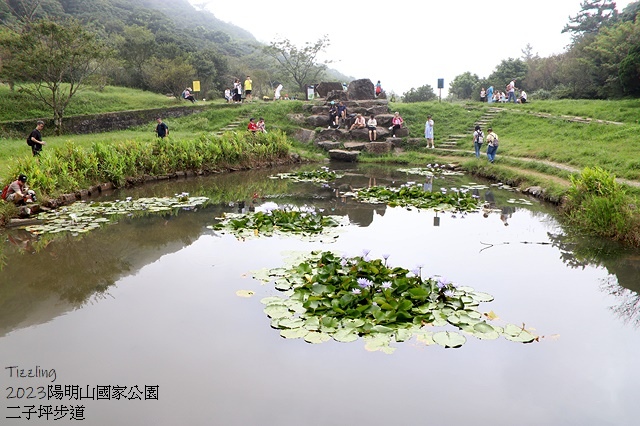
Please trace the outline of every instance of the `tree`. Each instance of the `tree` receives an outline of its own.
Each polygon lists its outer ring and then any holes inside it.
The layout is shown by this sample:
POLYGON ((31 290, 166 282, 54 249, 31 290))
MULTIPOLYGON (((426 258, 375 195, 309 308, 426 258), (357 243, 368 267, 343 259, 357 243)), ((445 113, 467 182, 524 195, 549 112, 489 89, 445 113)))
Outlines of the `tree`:
POLYGON ((102 60, 108 56, 108 51, 94 35, 86 31, 78 21, 72 20, 58 22, 41 20, 25 27, 24 32, 17 37, 4 39, 12 53, 5 68, 9 78, 18 82, 32 83, 23 85, 20 90, 52 109, 56 133, 60 133, 62 129, 62 121, 66 108, 85 79, 97 71, 102 60))
POLYGON ((438 99, 432 87, 429 84, 416 88, 412 88, 407 92, 402 95, 402 101, 406 103, 423 102, 438 99))
POLYGON ((287 39, 273 41, 263 49, 265 53, 275 59, 280 65, 284 74, 292 79, 298 86, 301 92, 305 92, 305 86, 318 81, 326 69, 326 65, 331 61, 326 61, 319 63, 317 59, 319 53, 324 50, 330 45, 328 36, 324 35, 314 43, 308 42, 301 48, 297 47, 287 39))
POLYGON ((144 68, 143 72, 150 88, 155 91, 161 93, 167 93, 178 98, 185 88, 185 84, 190 84, 196 74, 195 68, 182 58, 169 59, 163 58, 153 58, 144 68))
MULTIPOLYGON (((460 99, 471 99, 479 85, 479 79, 478 75, 466 72, 462 74, 457 76, 456 76, 452 82, 450 83, 449 90, 450 95, 452 95, 460 99)), ((479 94, 479 89, 477 91, 479 94)))
POLYGON ((158 47, 155 36, 149 29, 136 25, 125 27, 121 37, 120 35, 117 40, 118 56, 124 60, 126 69, 130 74, 131 85, 144 88, 143 69, 148 62, 152 58, 158 47))
POLYGON ((508 58, 507 60, 502 60, 488 79, 496 88, 504 88, 511 80, 515 80, 517 82, 523 80, 528 71, 528 67, 526 63, 519 59, 508 58))
POLYGON ((569 22, 562 31, 562 33, 571 32, 574 40, 581 37, 586 34, 597 34, 600 29, 600 27, 609 23, 615 22, 618 15, 616 4, 613 0, 584 0, 581 4, 581 9, 575 17, 569 17, 569 22))

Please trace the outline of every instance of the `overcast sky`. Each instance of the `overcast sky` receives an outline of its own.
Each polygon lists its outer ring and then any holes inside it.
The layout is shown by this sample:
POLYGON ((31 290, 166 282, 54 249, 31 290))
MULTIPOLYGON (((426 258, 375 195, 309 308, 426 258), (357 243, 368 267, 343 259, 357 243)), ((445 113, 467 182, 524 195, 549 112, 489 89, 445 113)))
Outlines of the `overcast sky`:
MULTIPOLYGON (((324 54, 324 58, 334 60, 330 67, 355 78, 368 78, 375 82, 380 79, 384 89, 401 95, 410 89, 430 84, 438 95, 437 80, 444 77, 445 83, 444 97, 452 79, 467 71, 476 74, 481 78, 487 77, 503 59, 522 57, 522 50, 530 43, 534 53, 544 57, 563 52, 570 41, 569 34, 560 34, 563 28, 579 11, 582 0, 539 0, 533 1, 511 0, 438 0, 342 1, 314 3, 288 0, 244 0, 238 3, 216 0, 188 0, 193 4, 204 4, 217 18, 234 24, 252 33, 260 42, 268 43, 277 38, 286 38, 301 47, 307 41, 314 42, 324 35, 328 35, 331 43, 324 54)), ((620 12, 633 0, 622 0, 616 2, 620 12)))

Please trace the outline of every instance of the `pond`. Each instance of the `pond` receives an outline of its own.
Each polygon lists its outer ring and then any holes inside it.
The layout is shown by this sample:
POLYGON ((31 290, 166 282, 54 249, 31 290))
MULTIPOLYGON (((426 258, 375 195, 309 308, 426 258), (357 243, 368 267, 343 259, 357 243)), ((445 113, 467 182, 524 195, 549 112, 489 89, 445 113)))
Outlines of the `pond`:
POLYGON ((87 233, 70 232, 34 237, 22 229, 4 232, 4 267, 0 273, 0 354, 4 400, 0 408, 2 424, 45 423, 59 419, 81 419, 87 425, 405 425, 424 424, 561 425, 637 425, 635 408, 640 373, 631 367, 639 352, 640 257, 637 251, 627 251, 606 242, 573 235, 558 224, 553 208, 521 194, 465 176, 436 176, 431 189, 467 187, 493 208, 489 211, 465 214, 363 203, 343 194, 371 185, 397 186, 408 181, 427 183, 427 178, 394 169, 331 164, 343 177, 327 184, 269 178, 288 169, 263 170, 161 182, 103 196, 100 201, 172 196, 183 192, 210 198, 207 205, 167 213, 125 214, 87 233), (272 284, 252 278, 256 271, 285 266, 290 254, 315 250, 358 256, 368 250, 371 257, 410 269, 420 266, 422 275, 443 279, 493 295, 494 301, 480 304, 479 312, 495 314, 493 324, 515 324, 538 337, 528 345, 504 339, 486 340, 466 335, 466 344, 454 349, 413 339, 391 343, 393 354, 369 350, 362 338, 346 344, 332 340, 319 344, 281 337, 264 311, 263 298, 283 295, 272 284), (345 222, 332 236, 323 239, 281 235, 239 239, 231 234, 210 229, 224 213, 259 210, 276 205, 304 206, 342 217, 345 222))

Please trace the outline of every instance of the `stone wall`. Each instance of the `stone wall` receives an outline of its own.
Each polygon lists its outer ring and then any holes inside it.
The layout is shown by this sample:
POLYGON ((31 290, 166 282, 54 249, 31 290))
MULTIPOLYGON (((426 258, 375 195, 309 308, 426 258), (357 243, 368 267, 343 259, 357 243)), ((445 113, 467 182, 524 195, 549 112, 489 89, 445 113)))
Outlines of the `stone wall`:
MULTIPOLYGON (((206 106, 178 106, 174 107, 145 110, 136 110, 68 117, 63 119, 63 134, 80 134, 97 133, 121 130, 125 130, 131 127, 147 124, 152 125, 158 116, 165 118, 171 118, 180 117, 204 111, 206 106)), ((28 135, 33 129, 38 119, 0 123, 0 136, 9 137, 19 137, 28 135)), ((52 119, 40 119, 45 122, 44 136, 53 134, 55 127, 52 119)))

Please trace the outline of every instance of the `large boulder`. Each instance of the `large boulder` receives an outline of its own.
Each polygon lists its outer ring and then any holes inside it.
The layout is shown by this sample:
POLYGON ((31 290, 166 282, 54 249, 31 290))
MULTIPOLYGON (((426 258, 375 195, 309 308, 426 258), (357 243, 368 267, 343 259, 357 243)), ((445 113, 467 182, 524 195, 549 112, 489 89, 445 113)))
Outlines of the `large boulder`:
POLYGON ((324 127, 329 125, 329 116, 327 115, 312 115, 307 117, 305 121, 309 126, 314 127, 324 127))
POLYGON ((387 153, 391 151, 393 147, 392 143, 388 142, 380 142, 376 141, 374 142, 370 142, 366 147, 367 152, 378 154, 380 154, 387 153))
POLYGON ((354 151, 335 149, 329 150, 329 155, 332 160, 347 162, 356 162, 358 158, 359 151, 354 151))
POLYGON ((339 90, 334 90, 329 92, 326 97, 327 101, 347 101, 348 99, 348 93, 341 89, 339 90))
POLYGON ((334 91, 343 91, 342 83, 338 82, 320 82, 315 88, 316 93, 322 98, 326 98, 329 92, 334 91))
POLYGON ((347 91, 347 95, 350 100, 364 100, 375 99, 375 95, 374 86, 370 79, 360 79, 358 80, 354 80, 349 83, 347 91))
POLYGON ((305 143, 309 143, 314 141, 315 137, 315 132, 316 131, 302 128, 300 128, 293 135, 295 139, 301 142, 305 143))
POLYGON ((325 150, 328 151, 335 149, 339 149, 341 145, 341 142, 335 141, 330 141, 325 140, 314 143, 316 146, 325 150))

